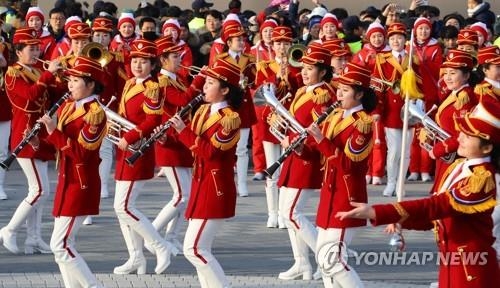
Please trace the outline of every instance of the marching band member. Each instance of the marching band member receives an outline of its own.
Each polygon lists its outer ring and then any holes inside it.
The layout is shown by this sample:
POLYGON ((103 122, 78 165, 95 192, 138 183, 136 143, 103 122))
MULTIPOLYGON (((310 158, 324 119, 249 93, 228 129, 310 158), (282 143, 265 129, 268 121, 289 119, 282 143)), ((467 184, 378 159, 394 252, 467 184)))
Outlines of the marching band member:
POLYGON ((156 61, 157 51, 154 43, 143 39, 137 39, 131 43, 131 70, 134 76, 126 82, 119 104, 119 115, 136 124, 136 128, 123 134, 117 145, 115 178, 116 182, 114 206, 129 254, 129 259, 122 265, 114 268, 114 274, 128 274, 136 272, 143 275, 146 271, 146 260, 143 254, 143 239, 149 243, 157 257, 156 273, 160 274, 170 265, 171 244, 163 239, 145 215, 136 208, 135 203, 147 179, 151 179, 154 175, 155 159, 154 149, 148 149, 141 158, 136 161, 133 166, 129 166, 124 160, 132 154, 127 148, 141 139, 152 133, 154 128, 160 124, 163 107, 163 99, 159 92, 158 83, 154 81, 150 73, 153 69, 156 61))
POLYGON ((479 102, 486 102, 491 101, 495 102, 500 101, 500 48, 495 46, 487 46, 479 49, 478 54, 478 70, 484 77, 483 81, 475 86, 474 92, 478 97, 479 102))
POLYGON ((66 19, 64 27, 64 32, 65 34, 63 38, 60 42, 56 43, 56 45, 52 52, 50 59, 55 59, 62 56, 66 56, 71 50, 71 40, 68 35, 68 30, 71 25, 75 23, 82 23, 82 21, 80 17, 76 16, 71 16, 66 19))
MULTIPOLYGON (((224 49, 226 44, 222 36, 223 31, 227 30, 229 27, 234 26, 240 26, 242 25, 240 20, 237 14, 231 13, 227 15, 227 16, 224 20, 221 30, 221 37, 218 38, 214 40, 213 44, 210 50, 209 62, 209 66, 210 66, 214 63, 217 58, 218 60, 217 56, 223 53, 224 53, 224 49)), ((249 51, 251 47, 250 46, 247 41, 243 41, 245 42, 245 47, 243 51, 249 51)))
MULTIPOLYGON (((189 198, 191 187, 193 160, 190 150, 178 139, 178 135, 170 128, 168 135, 163 139, 155 144, 155 156, 156 166, 160 167, 167 179, 173 191, 172 199, 163 208, 152 223, 157 231, 167 226, 166 237, 167 241, 172 242, 176 248, 182 251, 182 245, 178 239, 180 231, 184 222, 182 216, 189 198)), ((158 55, 161 63, 161 68, 158 80, 161 91, 165 98, 162 117, 162 122, 164 123, 174 116, 179 109, 187 104, 195 96, 201 92, 194 87, 203 85, 193 83, 188 89, 178 77, 177 73, 181 59, 180 54, 183 48, 176 43, 170 36, 163 36, 156 41, 158 55)), ((204 82, 204 77, 195 77, 195 81, 204 82)))
POLYGON ((500 107, 498 101, 494 104, 486 105, 479 104, 471 113, 467 113, 464 118, 457 118, 457 125, 460 132, 458 139, 458 154, 466 159, 456 160, 440 178, 435 179, 440 183, 437 190, 432 190, 433 195, 426 199, 411 200, 390 204, 380 204, 371 206, 363 203, 351 202, 355 208, 350 211, 336 213, 342 221, 351 218, 370 219, 373 225, 380 225, 398 222, 405 229, 426 230, 434 229, 440 255, 439 278, 439 287, 468 288, 496 288, 500 275, 495 251, 492 247, 493 242, 491 213, 495 203, 496 188, 494 175, 498 168, 498 154, 500 147, 500 107), (467 261, 473 257, 481 257, 481 261, 467 261))
MULTIPOLYGON (((162 27, 162 36, 171 36, 174 42, 181 47, 180 55, 181 59, 181 65, 185 67, 189 67, 193 65, 193 59, 192 52, 188 44, 184 40, 180 39, 180 31, 181 33, 180 25, 177 19, 172 18, 165 21, 162 27)), ((189 73, 190 71, 186 68, 181 67, 177 73, 186 84, 189 79, 189 73)))
MULTIPOLYGON (((419 68, 418 75, 421 75, 422 84, 421 86, 424 97, 425 107, 425 111, 429 111, 433 106, 439 104, 438 85, 440 66, 443 61, 443 52, 439 42, 431 36, 432 24, 430 20, 424 17, 419 17, 415 22, 413 30, 414 36, 414 54, 418 58, 419 68)), ((432 180, 430 174, 432 170, 433 163, 428 154, 419 144, 418 137, 415 136, 411 144, 409 169, 410 173, 408 180, 415 181, 421 176, 422 182, 428 182, 432 180)), ((419 130, 417 126, 415 133, 419 130)))
MULTIPOLYGON (((0 161, 4 160, 8 157, 9 153, 9 143, 12 115, 12 108, 6 93, 4 80, 0 84, 0 161)), ((0 69, 1 77, 3 77, 7 69, 8 65, 9 54, 12 49, 11 45, 7 42, 0 35, 0 69)), ((5 170, 0 168, 0 200, 7 200, 8 197, 4 190, 5 170)), ((0 30, 4 21, 0 20, 0 30)))
POLYGON ((77 57, 81 55, 82 50, 90 41, 91 33, 91 29, 88 24, 79 22, 75 22, 68 27, 68 36, 70 39, 70 49, 66 55, 58 58, 61 62, 63 67, 69 67, 69 68, 73 67, 75 61, 77 57))
MULTIPOLYGON (((316 247, 316 253, 319 267, 323 267, 323 281, 326 288, 335 287, 362 287, 363 285, 356 271, 351 267, 341 262, 334 263, 336 267, 329 267, 329 259, 319 256, 320 250, 328 243, 342 243, 346 245, 350 244, 355 234, 355 228, 367 225, 365 220, 347 219, 341 221, 335 217, 336 212, 354 208, 349 202, 367 203, 367 188, 364 175, 368 169, 368 162, 370 153, 373 146, 372 131, 372 120, 369 113, 375 108, 377 99, 374 91, 369 88, 371 71, 365 67, 350 62, 346 67, 343 74, 339 79, 339 88, 337 92, 337 99, 342 103, 341 108, 334 111, 325 121, 321 131, 317 124, 312 124, 307 130, 314 138, 317 144, 317 148, 325 157, 324 174, 317 214, 318 237, 316 247), (328 269, 336 270, 333 276, 328 269)), ((339 245, 337 252, 347 247, 339 245)))
POLYGON ((203 89, 205 104, 198 109, 193 117, 190 125, 187 128, 182 119, 177 115, 172 118, 173 126, 178 133, 179 140, 193 152, 195 158, 191 189, 191 193, 185 215, 189 222, 184 241, 184 254, 195 268, 202 288, 213 287, 228 287, 229 283, 220 264, 211 252, 211 248, 216 234, 222 227, 225 219, 235 216, 236 198, 236 189, 234 179, 235 152, 240 132, 239 126, 241 121, 236 111, 241 103, 243 94, 239 86, 240 76, 240 66, 220 58, 211 67, 201 72, 207 76, 203 89))
POLYGON ((65 72, 69 73, 68 87, 72 101, 66 101, 58 111, 58 122, 45 114, 39 121, 44 124, 49 136, 45 139, 59 151, 59 164, 58 183, 53 206, 54 226, 50 246, 54 254, 55 260, 59 267, 65 287, 102 287, 87 265, 85 261, 75 249, 75 239, 86 215, 95 215, 99 213, 100 191, 100 185, 97 168, 100 162, 99 153, 99 147, 106 134, 106 116, 99 102, 99 94, 103 89, 104 74, 101 65, 92 59, 84 57, 77 57, 73 67, 65 72))
POLYGON ((457 42, 457 50, 459 50, 467 52, 471 54, 471 56, 476 57, 479 46, 478 44, 479 42, 478 34, 473 30, 468 28, 464 28, 459 31, 457 42))
MULTIPOLYGON (((256 64, 265 63, 274 59, 275 54, 273 50, 272 34, 277 25, 276 21, 268 18, 260 27, 261 40, 251 48, 250 52, 255 58, 256 64)), ((266 162, 265 153, 263 145, 263 136, 266 133, 259 129, 258 125, 259 121, 265 122, 265 119, 258 119, 256 124, 251 127, 252 131, 252 157, 254 172, 255 174, 252 180, 264 180, 266 176, 262 173, 266 168, 266 162)), ((255 107, 256 113, 259 114, 260 110, 265 108, 263 107, 255 107)), ((259 80, 258 78, 259 74, 257 72, 255 83, 257 88, 259 80)), ((254 94, 255 90, 252 89, 251 93, 254 94)), ((261 125, 260 128, 264 128, 261 125)))
MULTIPOLYGON (((250 132, 250 127, 257 122, 255 110, 248 87, 245 87, 244 92, 243 101, 238 112, 241 118, 240 135, 236 151, 237 159, 237 182, 238 194, 243 197, 248 197, 247 179, 247 175, 249 159, 247 146, 250 132)), ((246 79, 248 83, 254 82, 255 78, 255 59, 251 54, 244 53, 245 47, 245 42, 244 38, 245 34, 244 28, 240 25, 228 25, 223 31, 221 37, 225 44, 224 52, 216 56, 216 59, 223 59, 240 67, 240 71, 242 79, 246 79)))
MULTIPOLYGON (((305 280, 310 280, 312 276, 312 270, 308 254, 309 248, 314 252, 316 248, 317 230, 302 212, 313 192, 321 187, 321 173, 320 152, 304 148, 302 152, 292 153, 283 163, 278 183, 281 196, 285 198, 283 205, 280 209, 283 213, 288 230, 293 255, 295 262, 291 268, 279 274, 278 279, 291 280, 301 277, 305 280)), ((328 83, 332 79, 331 52, 319 43, 313 41, 307 48, 301 60, 303 64, 301 73, 304 86, 298 90, 290 107, 290 114, 304 127, 309 126, 332 101, 335 95, 328 83)), ((288 139, 293 139, 293 134, 283 140, 282 145, 285 149, 289 144, 288 139)), ((306 141, 305 146, 314 145, 311 141, 306 141)))
POLYGON ((338 84, 338 80, 347 64, 350 62, 352 55, 347 45, 344 40, 340 38, 335 38, 337 39, 326 40, 322 42, 323 47, 324 47, 331 51, 332 58, 330 66, 333 68, 333 75, 332 79, 329 84, 334 89, 332 90, 336 91, 338 84))
POLYGON ((51 60, 52 52, 56 45, 55 40, 47 29, 44 25, 44 20, 45 20, 43 12, 39 7, 30 7, 27 12, 25 19, 28 27, 34 28, 37 33, 37 38, 40 39, 40 54, 39 58, 46 60, 51 60))
MULTIPOLYGON (((387 149, 387 183, 382 195, 388 197, 395 196, 396 190, 397 176, 402 152, 401 147, 402 137, 408 137, 408 144, 404 151, 409 151, 410 145, 413 135, 413 129, 409 129, 408 135, 402 135, 403 124, 400 113, 404 104, 404 100, 401 94, 385 84, 375 83, 381 87, 377 90, 378 106, 373 113, 373 119, 376 123, 378 120, 385 130, 387 149)), ((387 30, 387 35, 391 52, 377 54, 376 62, 372 77, 393 83, 401 78, 401 76, 406 69, 409 62, 409 55, 405 52, 406 30, 405 24, 400 23, 392 23, 387 30)), ((409 161, 409 153, 405 153, 404 171, 406 171, 409 161)), ((411 62, 415 65, 415 60, 411 62)), ((414 71, 418 71, 415 67, 414 71)))
MULTIPOLYGON (((476 96, 473 91, 473 81, 471 74, 474 65, 472 56, 466 52, 458 50, 451 50, 441 67, 444 69, 442 77, 450 93, 441 103, 438 108, 435 117, 436 123, 451 136, 443 142, 437 140, 432 149, 429 153, 430 157, 436 160, 436 179, 441 179, 442 175, 451 164, 444 161, 441 157, 456 152, 459 145, 458 138, 459 131, 457 129, 455 117, 462 117, 474 107, 477 103, 476 96)), ((426 137, 424 130, 421 130, 420 141, 424 141, 426 137)), ((439 187, 439 181, 435 181, 433 187, 434 193, 439 187)))
POLYGON ((136 22, 132 13, 121 13, 117 26, 119 33, 111 40, 110 47, 110 51, 116 52, 120 52, 123 54, 126 71, 128 76, 132 76, 130 65, 130 61, 131 43, 135 40, 141 37, 135 33, 136 22))
MULTIPOLYGON (((293 38, 291 28, 286 26, 276 26, 272 33, 272 46, 275 56, 273 61, 257 64, 256 85, 258 87, 267 83, 272 83, 276 85, 275 97, 282 102, 283 106, 288 109, 292 101, 292 97, 301 85, 297 76, 300 72, 299 68, 291 66, 288 62, 288 54, 293 38)), ((270 132, 267 120, 272 112, 272 108, 268 105, 255 107, 257 115, 257 123, 252 128, 252 133, 257 134, 261 134, 267 167, 271 166, 279 157, 281 153, 281 148, 279 141, 270 132)), ((267 178, 265 186, 268 214, 268 218, 266 226, 269 228, 286 228, 283 218, 279 210, 279 201, 283 201, 285 197, 280 197, 277 185, 277 181, 279 177, 279 168, 272 176, 267 178)))
MULTIPOLYGON (((54 75, 60 68, 60 63, 56 60, 49 63, 46 71, 42 72, 34 67, 40 52, 38 34, 33 28, 18 28, 14 35, 13 42, 15 53, 17 57, 17 62, 10 66, 5 75, 5 89, 12 106, 12 118, 10 144, 13 150, 24 138, 24 134, 32 128, 38 118, 42 116, 49 102, 48 88, 56 83, 54 75)), ((16 241, 17 230, 27 221, 27 237, 25 243, 25 254, 31 254, 35 252, 50 253, 50 248, 41 237, 41 231, 42 211, 50 190, 48 175, 48 160, 54 160, 54 150, 42 140, 40 146, 26 146, 17 156, 17 160, 28 181, 28 194, 21 202, 7 225, 0 230, 0 241, 11 253, 19 253, 16 241)), ((41 140, 47 135, 42 131, 38 136, 41 140)))

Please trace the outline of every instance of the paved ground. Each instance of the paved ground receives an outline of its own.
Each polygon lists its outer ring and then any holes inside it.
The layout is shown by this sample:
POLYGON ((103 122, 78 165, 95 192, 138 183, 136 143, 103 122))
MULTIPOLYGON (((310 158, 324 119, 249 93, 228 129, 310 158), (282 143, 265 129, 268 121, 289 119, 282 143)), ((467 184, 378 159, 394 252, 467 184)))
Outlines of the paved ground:
MULTIPOLYGON (((286 230, 266 228, 266 202, 263 190, 264 182, 251 181, 249 176, 250 197, 238 199, 237 216, 227 221, 222 231, 215 240, 213 251, 229 277, 233 287, 322 287, 321 281, 283 281, 277 279, 278 273, 287 269, 292 263, 291 250, 286 230)), ((194 269, 182 255, 173 257, 171 265, 163 275, 118 275, 110 274, 114 267, 123 263, 128 257, 117 221, 112 209, 112 198, 102 200, 101 215, 94 219, 94 225, 82 227, 77 240, 78 249, 100 281, 107 287, 199 287, 194 269)), ((367 287, 426 287, 437 278, 435 261, 429 261, 424 264, 417 260, 405 265, 386 263, 378 263, 375 257, 388 251, 388 236, 383 233, 381 227, 361 228, 350 247, 362 255, 367 255, 362 262, 350 257, 349 262, 354 267, 367 287)), ((0 245, 0 287, 62 287, 62 282, 52 255, 12 255, 0 245)), ((14 164, 11 170, 7 172, 6 191, 10 198, 5 201, 0 201, 0 227, 4 226, 25 194, 26 186, 23 172, 14 164)), ((146 187, 137 206, 152 219, 169 199, 171 194, 165 178, 154 178, 146 187)), ((405 235, 408 253, 417 251, 419 256, 436 251, 432 232, 421 232, 407 231, 405 235)), ((424 197, 431 185, 427 184, 407 184, 407 194, 413 197, 424 197)), ((394 199, 380 197, 383 186, 369 186, 370 202, 386 202, 394 199)), ((43 237, 48 243, 53 225, 49 207, 44 218, 43 237)), ((318 198, 315 194, 308 206, 309 215, 312 220, 318 198)), ((155 257, 146 253, 148 260, 148 273, 154 273, 155 257)), ((18 234, 18 245, 22 250, 25 237, 24 227, 18 234)), ((55 179, 55 171, 50 169, 51 179, 55 179)), ((52 189, 57 183, 52 181, 52 189)), ((315 258, 311 253, 311 262, 315 258)))

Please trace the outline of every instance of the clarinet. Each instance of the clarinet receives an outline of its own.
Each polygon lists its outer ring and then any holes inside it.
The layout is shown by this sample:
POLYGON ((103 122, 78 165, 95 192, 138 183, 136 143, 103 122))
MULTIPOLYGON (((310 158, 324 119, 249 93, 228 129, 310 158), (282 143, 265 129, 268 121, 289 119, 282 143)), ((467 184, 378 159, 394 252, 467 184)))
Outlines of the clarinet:
MULTIPOLYGON (((36 122, 35 124, 29 132, 23 139, 16 147, 6 159, 1 162, 0 161, 0 165, 4 170, 8 170, 13 161, 17 156, 30 141, 33 137, 37 136, 43 126, 40 122, 36 122)), ((67 92, 44 114, 48 116, 52 117, 63 103, 65 101, 71 96, 71 92, 67 92)))
MULTIPOLYGON (((298 138, 292 142, 290 144, 280 156, 270 167, 267 168, 262 172, 270 179, 275 172, 288 157, 295 150, 305 141, 308 135, 305 131, 302 133, 300 133, 298 138)), ((322 123, 329 115, 332 111, 341 105, 341 101, 337 101, 332 104, 313 122, 318 125, 322 123)))
MULTIPOLYGON (((150 146, 163 136, 166 131, 171 127, 172 123, 169 119, 158 127, 158 132, 152 134, 131 156, 125 159, 126 163, 132 166, 145 152, 150 146)), ((184 106, 178 111, 177 115, 183 117, 195 106, 203 100, 203 94, 200 94, 191 100, 188 104, 184 106)))

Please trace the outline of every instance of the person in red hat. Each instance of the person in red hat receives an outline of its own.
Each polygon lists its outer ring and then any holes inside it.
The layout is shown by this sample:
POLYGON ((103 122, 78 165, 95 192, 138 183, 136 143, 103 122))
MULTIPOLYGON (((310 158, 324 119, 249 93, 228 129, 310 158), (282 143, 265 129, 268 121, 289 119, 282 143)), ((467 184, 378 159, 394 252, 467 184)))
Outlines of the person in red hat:
POLYGON ((388 52, 392 49, 386 43, 386 30, 379 22, 374 22, 370 24, 365 34, 366 43, 360 51, 353 56, 353 62, 365 66, 372 71, 375 65, 375 60, 377 52, 378 53, 388 52))
POLYGON ((459 50, 464 51, 469 53, 474 57, 476 57, 479 46, 479 40, 477 32, 473 30, 468 28, 464 28, 459 31, 457 42, 457 50, 459 50))
POLYGON ((478 55, 478 67, 477 71, 482 74, 483 81, 475 86, 474 91, 477 95, 480 102, 486 101, 494 101, 492 102, 500 101, 500 48, 496 46, 491 46, 487 47, 479 48, 478 55))
POLYGON ((191 49, 185 41, 180 38, 181 30, 180 24, 178 20, 174 18, 166 20, 162 27, 162 36, 171 36, 172 40, 178 45, 182 48, 180 53, 181 61, 182 66, 177 73, 182 79, 186 84, 190 80, 189 78, 190 70, 184 67, 189 67, 193 65, 193 58, 191 49))
POLYGON ((158 84, 151 75, 157 58, 157 51, 155 43, 144 39, 137 39, 131 43, 131 71, 135 76, 126 82, 119 104, 118 114, 136 125, 134 129, 121 134, 121 138, 117 142, 115 177, 116 182, 114 204, 114 209, 119 221, 130 258, 122 265, 114 268, 114 274, 129 274, 133 273, 142 274, 146 273, 146 260, 143 254, 143 241, 147 242, 157 258, 157 265, 154 272, 160 274, 170 265, 170 257, 175 248, 160 235, 146 216, 138 210, 135 203, 141 192, 147 180, 153 178, 155 165, 155 149, 147 149, 143 155, 132 166, 127 164, 125 160, 133 154, 129 148, 135 147, 137 150, 137 144, 143 137, 148 137, 161 122, 161 118, 163 111, 163 98, 158 84))
MULTIPOLYGON (((237 26, 242 26, 241 22, 237 14, 231 13, 227 15, 222 24, 221 33, 221 37, 215 39, 212 46, 210 50, 209 62, 209 66, 213 64, 217 58, 218 55, 224 53, 224 49, 226 44, 226 39, 222 37, 223 31, 227 30, 230 27, 237 26)), ((246 39, 245 39, 244 43, 245 45, 244 52, 250 51, 250 45, 246 39)))
MULTIPOLYGON (((440 43, 431 35, 432 31, 432 21, 425 17, 420 17, 415 21, 413 30, 414 36, 414 41, 413 46, 414 54, 418 60, 418 74, 421 78, 421 82, 420 87, 424 96, 425 111, 429 111, 433 106, 439 104, 439 76, 440 66, 443 61, 443 52, 440 43)), ((410 150, 410 159, 409 170, 410 174, 407 179, 410 181, 416 181, 421 177, 422 182, 429 182, 432 180, 431 176, 434 164, 432 159, 430 159, 428 153, 421 147, 417 137, 413 137, 410 150)), ((419 134, 419 127, 417 127, 414 132, 419 134)))
POLYGON ((255 65, 255 58, 250 54, 245 53, 245 30, 241 25, 237 24, 226 25, 222 32, 221 38, 225 44, 223 52, 215 56, 215 60, 223 59, 240 67, 240 72, 244 94, 243 102, 238 112, 242 122, 240 128, 240 139, 236 150, 237 160, 237 176, 238 194, 243 197, 248 197, 247 176, 249 162, 248 147, 247 149, 250 132, 250 127, 257 122, 255 110, 250 93, 250 86, 254 83, 256 70, 255 65))
MULTIPOLYGON (((278 26, 273 29, 271 40, 273 52, 276 56, 268 61, 263 61, 257 62, 257 71, 255 79, 255 87, 260 87, 261 85, 274 84, 276 87, 275 95, 277 99, 281 101, 284 107, 288 109, 291 103, 293 96, 302 85, 298 76, 301 68, 293 66, 301 63, 299 62, 293 64, 289 63, 289 51, 291 46, 293 34, 291 28, 286 26, 278 26)), ((272 107, 264 103, 263 105, 255 105, 257 117, 257 123, 252 126, 252 131, 254 147, 257 141, 262 142, 265 155, 265 164, 267 168, 277 161, 281 153, 281 148, 279 140, 270 132, 270 127, 267 120, 272 111, 272 107)), ((284 198, 279 196, 277 181, 279 177, 279 170, 270 177, 267 177, 265 187, 268 212, 268 218, 266 226, 270 228, 278 227, 283 229, 287 228, 279 211, 279 204, 284 198)), ((259 97, 254 95, 254 103, 255 97, 259 97)))
MULTIPOLYGON (((260 40, 251 48, 250 52, 255 58, 255 63, 265 63, 274 59, 275 55, 271 45, 273 45, 272 38, 273 31, 277 26, 276 20, 268 19, 260 27, 260 40)), ((257 124, 252 126, 252 159, 255 176, 251 179, 259 181, 265 179, 263 172, 266 167, 266 161, 263 143, 263 137, 265 132, 261 130, 256 130, 257 124)), ((258 119, 258 121, 265 123, 265 119, 258 119)), ((263 112, 257 110, 260 109, 256 107, 256 113, 263 112)), ((256 90, 252 89, 251 93, 254 94, 256 90)), ((256 88, 258 84, 256 78, 256 88)))
MULTIPOLYGON (((374 121, 379 123, 374 124, 384 128, 385 137, 387 146, 387 156, 386 160, 387 180, 383 195, 387 197, 395 196, 398 170, 402 153, 401 145, 402 137, 408 137, 408 144, 404 151, 409 151, 411 140, 413 136, 413 129, 409 129, 407 136, 402 134, 403 123, 401 117, 400 111, 404 105, 404 97, 398 89, 395 89, 395 83, 399 82, 404 71, 408 69, 409 56, 405 49, 406 35, 406 28, 404 24, 400 23, 391 23, 387 30, 388 43, 391 48, 391 52, 381 53, 377 54, 374 68, 372 78, 377 78, 371 83, 377 93, 378 103, 377 107, 373 113, 374 121), (378 79, 387 82, 382 84, 378 79), (389 86, 387 83, 393 83, 389 86)), ((416 57, 413 55, 412 62, 414 71, 418 71, 418 67, 416 64, 416 57)), ((405 166, 404 171, 406 171, 409 160, 409 153, 405 153, 405 166)), ((376 138, 380 140, 380 136, 374 133, 376 138)))
POLYGON ((345 263, 329 263, 330 259, 324 253, 326 249, 333 249, 333 245, 338 245, 338 252, 350 244, 355 234, 355 228, 365 226, 367 221, 348 219, 341 221, 334 216, 337 212, 354 208, 349 202, 367 203, 367 188, 365 180, 365 176, 368 169, 368 160, 373 146, 372 131, 372 120, 370 113, 376 106, 376 95, 370 87, 370 70, 357 64, 348 63, 339 79, 339 87, 337 91, 337 100, 341 103, 339 108, 329 115, 323 125, 311 124, 307 129, 308 133, 312 136, 317 144, 316 148, 321 152, 326 160, 316 220, 318 231, 317 241, 315 249, 317 261, 322 273, 323 282, 326 288, 334 288, 334 281, 338 287, 362 287, 362 283, 356 271, 345 263))
POLYGON ((74 62, 78 56, 80 56, 84 47, 90 43, 91 29, 88 24, 84 23, 79 23, 77 22, 68 27, 68 36, 70 40, 70 49, 67 54, 58 58, 61 62, 64 67, 72 67, 74 62))
POLYGON ((27 26, 32 28, 37 31, 37 38, 40 39, 40 58, 46 60, 50 60, 52 55, 53 49, 55 49, 56 44, 55 40, 50 33, 44 26, 44 20, 45 20, 43 12, 39 7, 30 7, 27 12, 25 19, 27 26))
POLYGON ((134 16, 132 13, 122 13, 119 18, 117 26, 119 33, 115 35, 110 44, 110 51, 117 52, 123 54, 126 71, 128 76, 131 77, 133 76, 130 66, 130 59, 131 43, 135 40, 140 38, 140 35, 135 33, 136 24, 134 16))
MULTIPOLYGON (((479 101, 473 91, 475 83, 475 79, 472 75, 472 70, 474 67, 474 62, 473 58, 469 53, 458 50, 451 50, 441 67, 443 68, 442 78, 447 87, 450 92, 441 102, 437 109, 435 117, 435 121, 442 129, 452 136, 441 143, 441 141, 435 141, 432 150, 428 152, 431 158, 436 160, 436 165, 435 180, 432 190, 434 193, 439 187, 439 180, 453 161, 445 161, 443 158, 451 157, 453 159, 459 145, 458 139, 459 131, 456 125, 455 117, 463 116, 473 108, 479 101)), ((425 141, 425 130, 422 130, 424 134, 419 135, 420 141, 425 141)))
MULTIPOLYGON (((38 34, 33 28, 18 28, 15 33, 13 39, 13 44, 17 61, 9 67, 5 75, 5 88, 7 96, 12 106, 12 116, 10 142, 10 146, 13 150, 22 142, 27 132, 32 129, 37 119, 41 117, 50 104, 50 95, 59 95, 55 85, 55 74, 60 68, 60 62, 56 60, 49 62, 46 71, 41 71, 34 66, 40 53, 38 34)), ((8 224, 0 230, 0 242, 11 252, 17 254, 19 250, 16 241, 16 234, 20 227, 26 222, 27 236, 25 243, 25 254, 32 254, 36 252, 51 253, 50 248, 41 237, 42 213, 50 191, 48 173, 48 161, 55 158, 53 148, 42 140, 39 146, 27 146, 17 154, 17 160, 26 177, 28 184, 28 191, 26 196, 17 208, 8 224)), ((37 135, 43 140, 47 135, 44 130, 37 135)))
MULTIPOLYGON (((95 215, 99 214, 100 192, 100 182, 97 168, 100 162, 99 149, 102 141, 106 135, 106 115, 99 102, 99 93, 103 92, 104 74, 101 65, 93 59, 81 56, 76 58, 73 67, 64 71, 69 75, 68 88, 70 95, 70 99, 65 101, 57 111, 57 121, 46 114, 37 121, 44 124, 48 136, 45 140, 59 151, 59 177, 53 206, 54 226, 50 246, 60 270, 65 287, 102 287, 90 270, 82 256, 76 251, 75 242, 79 229, 87 215, 95 215)), ((38 145, 39 139, 33 139, 34 145, 38 145)))
MULTIPOLYGON (((173 129, 170 129, 165 137, 155 144, 155 158, 156 166, 160 167, 161 171, 166 177, 173 191, 172 198, 163 208, 158 214, 152 224, 158 232, 166 227, 166 239, 174 244, 175 247, 182 251, 182 245, 178 238, 181 229, 184 222, 183 215, 188 201, 191 188, 191 179, 192 175, 193 159, 191 151, 181 143, 173 129)), ((197 95, 202 92, 196 88, 194 88, 202 85, 195 83, 188 87, 185 86, 178 76, 179 64, 181 60, 182 47, 176 44, 170 36, 164 36, 155 41, 157 48, 157 52, 161 65, 161 69, 158 76, 159 87, 164 98, 165 96, 162 117, 162 122, 165 123, 171 118, 184 106, 197 95)), ((204 82, 203 76, 197 76, 193 81, 204 82)))
POLYGON ((66 56, 69 52, 71 49, 71 40, 68 35, 68 30, 71 25, 77 23, 82 23, 81 17, 77 16, 71 16, 66 19, 64 26, 64 35, 62 39, 58 42, 57 42, 55 47, 52 52, 50 59, 56 59, 62 56, 66 56))
POLYGON ((471 112, 456 119, 456 123, 459 130, 457 153, 463 158, 455 161, 445 172, 439 180, 438 190, 431 190, 432 196, 425 199, 411 200, 388 204, 368 205, 364 203, 352 202, 353 210, 336 213, 340 220, 345 221, 352 218, 369 219, 374 226, 398 222, 404 229, 425 230, 434 229, 440 256, 439 277, 439 287, 476 288, 496 287, 500 277, 496 254, 492 246, 493 242, 491 213, 496 204, 495 196, 496 192, 495 174, 498 170, 500 142, 500 106, 498 102, 487 106, 480 104, 471 112), (466 261, 473 258, 478 260, 466 261))
POLYGON ((196 269, 201 287, 228 287, 229 283, 221 266, 211 251, 214 239, 227 218, 234 217, 236 205, 236 188, 234 180, 234 171, 236 146, 239 139, 241 119, 236 111, 242 103, 242 92, 239 86, 240 76, 240 66, 220 58, 209 68, 201 71, 207 77, 203 89, 205 103, 198 109, 192 118, 191 123, 187 126, 177 114, 171 118, 172 124, 178 134, 178 139, 195 154, 194 170, 191 185, 191 194, 186 210, 185 215, 189 222, 184 241, 184 254, 187 259, 196 269))
MULTIPOLYGON (((280 188, 280 197, 284 197, 280 210, 287 226, 293 255, 295 262, 291 268, 279 274, 278 279, 289 280, 301 277, 305 280, 310 280, 312 276, 312 269, 308 255, 309 248, 315 252, 316 246, 317 230, 304 214, 303 210, 308 200, 313 194, 315 190, 320 188, 322 176, 321 169, 320 152, 310 149, 315 143, 306 140, 302 153, 292 153, 283 163, 279 177, 278 184, 280 188)), ((295 118, 302 127, 307 127, 335 100, 335 94, 328 84, 332 77, 331 56, 331 51, 323 47, 320 43, 312 42, 307 48, 301 60, 303 65, 301 72, 302 79, 304 86, 297 91, 289 109, 290 115, 295 118)), ((285 149, 296 135, 288 131, 288 135, 281 143, 285 149)))

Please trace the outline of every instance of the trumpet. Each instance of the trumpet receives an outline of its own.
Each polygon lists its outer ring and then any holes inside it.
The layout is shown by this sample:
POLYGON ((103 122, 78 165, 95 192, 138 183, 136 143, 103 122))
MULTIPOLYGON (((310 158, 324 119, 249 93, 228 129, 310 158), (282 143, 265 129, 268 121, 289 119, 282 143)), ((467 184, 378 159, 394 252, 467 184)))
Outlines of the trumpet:
POLYGON ((201 68, 197 66, 185 66, 181 64, 179 64, 179 67, 185 69, 189 71, 189 75, 194 78, 196 76, 202 71, 202 68, 201 68))
MULTIPOLYGON (((389 87, 393 92, 395 94, 399 94, 401 91, 400 84, 400 80, 396 80, 392 82, 384 80, 379 78, 371 77, 371 81, 381 85, 385 85, 389 87)), ((371 88, 379 92, 383 92, 384 91, 383 87, 381 87, 377 85, 370 85, 370 89, 371 88)))
POLYGON ((302 44, 293 44, 288 50, 287 55, 288 53, 288 58, 287 60, 289 64, 293 67, 297 68, 301 68, 302 66, 302 62, 301 64, 300 60, 304 54, 305 50, 306 50, 306 46, 302 44))
MULTIPOLYGON (((118 144, 118 143, 122 137, 122 134, 132 130, 136 128, 136 125, 112 110, 108 106, 101 105, 103 110, 104 110, 106 115, 107 121, 107 131, 106 138, 114 144, 118 144)), ((135 143, 128 145, 127 149, 134 154, 142 144, 144 139, 140 139, 135 143)))

